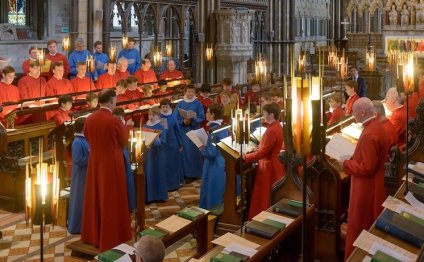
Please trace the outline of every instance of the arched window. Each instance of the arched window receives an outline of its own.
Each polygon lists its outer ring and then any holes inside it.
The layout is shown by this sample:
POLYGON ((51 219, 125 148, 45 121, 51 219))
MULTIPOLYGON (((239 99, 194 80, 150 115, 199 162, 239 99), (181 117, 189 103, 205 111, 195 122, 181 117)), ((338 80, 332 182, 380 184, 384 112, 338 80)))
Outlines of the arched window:
POLYGON ((121 17, 119 13, 118 8, 116 4, 114 4, 112 12, 113 13, 112 20, 112 25, 113 29, 120 29, 122 27, 121 24, 121 17))
POLYGON ((27 25, 26 12, 27 8, 26 4, 26 0, 9 0, 8 3, 9 3, 8 18, 8 23, 17 25, 18 26, 23 26, 27 25))

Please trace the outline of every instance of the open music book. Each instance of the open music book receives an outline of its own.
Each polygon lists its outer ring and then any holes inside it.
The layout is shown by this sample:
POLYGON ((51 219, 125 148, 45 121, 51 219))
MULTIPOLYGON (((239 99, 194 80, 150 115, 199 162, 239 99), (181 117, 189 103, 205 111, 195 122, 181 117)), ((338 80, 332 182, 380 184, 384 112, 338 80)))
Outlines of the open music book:
POLYGON ((207 145, 208 137, 208 135, 204 129, 205 128, 199 128, 201 129, 192 130, 186 133, 186 134, 191 141, 199 148, 200 148, 207 145))
POLYGON ((197 113, 191 110, 186 110, 179 108, 178 107, 178 111, 181 117, 185 119, 192 119, 197 117, 197 113))
POLYGON ((336 133, 327 144, 325 148, 325 153, 332 158, 339 160, 344 156, 352 156, 355 150, 356 146, 356 144, 350 139, 340 134, 336 133))
POLYGON ((351 137, 357 140, 358 140, 363 130, 363 126, 360 124, 356 123, 352 123, 352 124, 342 129, 341 133, 344 135, 350 136, 351 137))

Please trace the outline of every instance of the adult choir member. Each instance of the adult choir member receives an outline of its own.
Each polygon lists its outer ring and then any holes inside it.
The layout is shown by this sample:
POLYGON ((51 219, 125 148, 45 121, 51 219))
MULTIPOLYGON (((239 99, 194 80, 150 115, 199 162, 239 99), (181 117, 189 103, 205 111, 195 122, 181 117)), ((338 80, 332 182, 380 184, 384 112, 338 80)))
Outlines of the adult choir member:
POLYGON ((96 84, 97 89, 113 88, 116 84, 116 78, 115 74, 116 68, 116 62, 114 61, 109 61, 107 64, 107 73, 100 75, 96 84))
POLYGON ((60 62, 55 62, 53 66, 53 77, 47 82, 46 89, 46 96, 51 96, 56 95, 73 93, 73 87, 71 81, 63 77, 64 73, 64 67, 62 63, 60 62))
POLYGON ((387 108, 391 113, 389 117, 390 121, 394 126, 398 136, 398 143, 399 147, 405 146, 406 138, 406 131, 407 117, 406 110, 405 106, 401 102, 401 98, 396 88, 392 87, 387 91, 385 103, 387 108))
POLYGON ((175 61, 171 59, 172 60, 168 60, 167 65, 167 70, 163 71, 160 75, 159 79, 162 80, 170 80, 182 78, 184 77, 183 73, 181 71, 177 70, 176 69, 175 61))
POLYGON ((52 72, 53 67, 52 67, 55 62, 61 62, 64 66, 64 77, 67 78, 70 72, 70 68, 68 60, 66 56, 58 52, 57 51, 57 41, 55 40, 49 40, 47 44, 47 47, 49 51, 45 56, 46 60, 52 61, 51 62, 51 66, 50 71, 47 78, 47 82, 53 75, 53 70, 52 72))
POLYGON ((97 41, 94 43, 94 47, 95 51, 93 54, 93 58, 95 59, 95 69, 97 73, 98 77, 99 76, 103 74, 106 73, 106 66, 109 59, 107 55, 108 54, 103 53, 103 46, 101 41, 97 41))
MULTIPOLYGON (((90 51, 86 50, 85 47, 85 43, 83 39, 78 37, 75 41, 75 49, 69 56, 70 73, 70 77, 71 79, 75 77, 77 73, 77 63, 80 62, 86 62, 87 58, 91 56, 91 55, 90 51)), ((98 79, 97 71, 93 70, 95 71, 93 73, 87 72, 86 75, 95 81, 98 79)))
POLYGON ((128 69, 128 60, 124 57, 120 57, 117 62, 117 68, 115 72, 116 81, 118 81, 122 79, 125 79, 130 76, 130 72, 126 69, 128 69))
POLYGON ((122 57, 126 58, 128 62, 128 70, 132 76, 140 67, 141 61, 141 60, 139 52, 135 47, 136 41, 134 38, 130 37, 129 39, 128 37, 128 42, 126 48, 122 49, 118 55, 118 59, 122 57))
POLYGON ((182 101, 178 102, 174 110, 174 114, 177 118, 180 130, 183 147, 183 152, 182 157, 183 167, 185 178, 192 179, 197 179, 201 177, 202 167, 202 157, 201 153, 198 148, 188 137, 186 133, 192 130, 199 129, 201 124, 205 118, 204 114, 203 105, 197 99, 195 95, 196 94, 194 85, 187 85, 184 92, 184 97, 182 101), (185 118, 180 114, 179 109, 195 112, 196 116, 193 118, 185 118))
POLYGON ((84 136, 83 131, 85 119, 86 118, 82 117, 76 120, 74 126, 75 131, 73 140, 71 148, 72 161, 72 165, 71 186, 70 193, 69 210, 68 229, 69 233, 74 234, 80 234, 81 230, 82 212, 83 203, 88 161, 89 157, 89 145, 87 141, 84 136))
POLYGON ((28 75, 24 76, 20 78, 18 83, 18 87, 20 94, 21 99, 31 99, 44 97, 46 94, 46 80, 40 76, 40 66, 35 62, 31 62, 28 75))
MULTIPOLYGON (((0 82, 0 105, 5 102, 15 102, 20 100, 20 96, 19 89, 15 86, 12 83, 15 78, 16 74, 16 72, 14 68, 10 66, 7 66, 2 69, 2 78, 0 82)), ((3 106, 3 110, 0 114, 0 119, 3 119, 9 112, 13 111, 16 107, 16 105, 12 105, 8 106, 3 106)))
POLYGON ((143 59, 141 68, 133 74, 138 79, 138 83, 142 84, 146 83, 157 82, 157 80, 155 72, 152 68, 151 70, 151 63, 150 59, 147 58, 143 59))
POLYGON ((29 58, 22 63, 22 71, 24 75, 27 75, 29 72, 30 63, 32 62, 36 62, 37 60, 37 48, 35 46, 31 46, 28 52, 29 52, 29 58))
POLYGON ((384 106, 382 102, 378 100, 372 100, 375 112, 377 118, 380 122, 387 136, 389 137, 391 146, 396 146, 398 143, 398 136, 395 128, 388 118, 386 116, 385 110, 384 106))
POLYGON ((270 207, 270 192, 273 184, 283 176, 283 166, 280 162, 278 156, 283 144, 283 133, 282 128, 278 120, 280 115, 280 109, 278 105, 274 103, 263 106, 263 115, 264 121, 268 124, 267 128, 260 141, 258 149, 250 153, 241 155, 246 163, 250 163, 255 161, 259 161, 258 169, 254 184, 250 205, 248 218, 251 219, 262 211, 270 207))
POLYGON ((348 213, 345 258, 348 258, 353 250, 353 243, 362 230, 368 230, 372 225, 378 215, 383 209, 382 204, 386 197, 384 193, 384 164, 388 159, 388 154, 390 147, 390 141, 388 137, 380 123, 376 118, 372 101, 369 98, 363 97, 357 100, 353 106, 353 115, 356 121, 363 124, 364 129, 357 143, 356 148, 352 156, 343 156, 338 162, 347 175, 351 177, 350 199, 348 213))
POLYGON ((357 84, 355 81, 351 80, 345 83, 345 90, 348 96, 345 107, 345 115, 351 115, 353 111, 353 105, 359 98, 358 94, 357 93, 357 84))
POLYGON ((167 143, 163 145, 163 150, 165 153, 165 171, 168 191, 173 191, 177 190, 184 181, 184 175, 182 171, 181 155, 182 147, 182 143, 180 135, 179 127, 176 116, 172 114, 171 103, 169 99, 165 98, 160 101, 161 119, 165 119, 167 124, 166 133, 166 137, 167 143))
POLYGON ((132 120, 128 120, 125 127, 117 118, 112 115, 112 111, 116 106, 116 92, 112 89, 105 89, 100 91, 99 96, 100 109, 89 116, 85 123, 84 134, 90 146, 90 153, 88 165, 84 198, 82 227, 81 234, 81 240, 96 247, 101 251, 110 249, 119 244, 127 241, 131 239, 131 221, 127 198, 127 194, 123 153, 123 148, 128 142, 129 132, 133 124, 132 120))
POLYGON ((227 129, 214 133, 210 133, 222 124, 223 108, 221 104, 212 104, 207 110, 206 117, 209 130, 207 145, 200 149, 204 158, 204 161, 202 173, 202 183, 200 193, 200 198, 199 207, 206 209, 211 209, 218 205, 223 203, 223 199, 225 190, 225 184, 226 180, 225 175, 225 160, 216 145, 224 138, 228 136, 228 132, 227 129))
POLYGON ((359 75, 358 71, 356 67, 351 67, 349 71, 350 75, 350 76, 349 80, 353 81, 357 83, 357 89, 355 90, 359 97, 365 97, 367 92, 366 81, 361 77, 359 75))

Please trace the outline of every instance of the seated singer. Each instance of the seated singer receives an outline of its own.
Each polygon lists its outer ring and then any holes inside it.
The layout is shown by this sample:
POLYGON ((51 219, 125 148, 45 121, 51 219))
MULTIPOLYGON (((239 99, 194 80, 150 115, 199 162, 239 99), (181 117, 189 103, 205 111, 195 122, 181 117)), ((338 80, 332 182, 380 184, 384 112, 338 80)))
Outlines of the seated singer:
POLYGON ((269 125, 263 135, 258 149, 250 153, 241 155, 247 164, 255 161, 259 161, 257 174, 255 178, 249 211, 248 219, 251 219, 262 211, 270 207, 270 191, 273 184, 283 176, 283 166, 280 162, 278 156, 283 144, 283 134, 282 127, 279 122, 280 108, 277 104, 273 103, 263 106, 263 115, 264 121, 269 125))

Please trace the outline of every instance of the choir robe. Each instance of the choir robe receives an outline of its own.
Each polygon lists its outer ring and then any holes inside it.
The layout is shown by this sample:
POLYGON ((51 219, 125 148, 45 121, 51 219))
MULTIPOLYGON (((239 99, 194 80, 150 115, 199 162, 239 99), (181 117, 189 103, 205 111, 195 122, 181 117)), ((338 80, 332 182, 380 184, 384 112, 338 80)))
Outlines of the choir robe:
POLYGON ((110 249, 119 244, 126 242, 131 239, 131 222, 128 201, 123 153, 124 145, 128 144, 130 126, 125 126, 118 118, 114 117, 109 109, 101 107, 100 109, 89 116, 85 122, 84 130, 84 134, 90 146, 90 153, 89 157, 86 181, 83 208, 83 215, 81 235, 81 240, 94 246, 99 248, 99 251, 110 249))
MULTIPOLYGON (((418 105, 420 100, 419 96, 417 92, 414 92, 408 96, 408 115, 409 119, 414 119, 417 115, 416 109, 418 105)), ((406 106, 406 103, 405 104, 406 106)))
POLYGON ((69 62, 66 56, 60 53, 57 53, 54 55, 47 53, 45 56, 46 59, 51 61, 51 69, 49 74, 48 75, 47 80, 50 80, 53 76, 53 71, 52 73, 53 65, 56 62, 62 62, 64 66, 64 73, 63 77, 67 79, 70 73, 70 69, 69 62))
POLYGON ((71 121, 72 120, 68 113, 71 111, 66 111, 61 108, 59 108, 54 114, 53 118, 56 124, 56 126, 58 126, 62 124, 67 121, 71 121))
MULTIPOLYGON (((77 75, 74 79, 70 80, 73 88, 73 92, 77 93, 78 92, 83 92, 92 90, 96 89, 96 88, 93 82, 90 78, 85 76, 82 78, 81 78, 78 76, 77 75)), ((85 97, 85 95, 82 95, 82 97, 85 97)))
POLYGON ((353 112, 353 105, 355 101, 359 99, 359 97, 357 93, 355 93, 347 99, 345 109, 345 115, 351 115, 353 112))
POLYGON ((24 60, 21 66, 22 70, 22 72, 24 75, 28 75, 29 73, 30 63, 32 62, 36 62, 36 60, 32 60, 31 58, 29 59, 24 60))
POLYGON ((248 218, 251 219, 262 211, 266 210, 270 205, 270 192, 273 184, 281 178, 282 178, 284 173, 283 166, 280 162, 278 156, 283 144, 283 132, 279 121, 274 121, 273 123, 269 124, 259 144, 259 148, 255 151, 245 155, 245 163, 250 163, 255 161, 259 161, 258 170, 255 179, 251 198, 248 218))
POLYGON ((393 110, 391 116, 388 118, 395 128, 396 132, 398 136, 398 143, 399 147, 401 147, 405 144, 406 140, 406 123, 407 119, 406 110, 404 106, 403 105, 397 108, 398 109, 393 110))
POLYGON ((328 126, 332 124, 337 122, 345 116, 345 113, 340 104, 340 106, 333 110, 333 112, 331 114, 327 123, 327 127, 328 126))
POLYGON ((146 158, 145 162, 144 167, 146 186, 146 202, 159 201, 164 201, 168 198, 167 187, 166 175, 165 171, 166 151, 162 148, 167 142, 167 136, 165 128, 160 124, 160 121, 156 123, 151 123, 149 120, 143 127, 151 129, 161 131, 161 132, 158 138, 156 138, 148 150, 146 154, 146 158))
MULTIPOLYGON (((229 135, 227 130, 223 130, 213 134, 209 133, 207 145, 202 149, 202 153, 204 160, 202 174, 202 180, 200 192, 200 198, 199 207, 210 210, 217 205, 222 204, 225 190, 226 179, 225 168, 225 160, 216 145, 224 138, 229 135)), ((211 130, 221 125, 221 121, 213 121, 208 123, 211 130)))
POLYGON ((171 71, 167 70, 163 72, 162 72, 159 77, 160 80, 169 80, 183 78, 184 76, 182 72, 178 70, 175 70, 171 71))
POLYGON ((99 76, 98 80, 96 83, 97 90, 98 89, 114 88, 116 85, 116 77, 115 75, 111 75, 108 73, 102 74, 104 75, 99 76))
POLYGON ((419 85, 418 94, 418 95, 420 99, 424 98, 424 83, 422 83, 419 85))
POLYGON ((64 78, 60 79, 60 80, 53 76, 47 83, 46 88, 46 96, 52 96, 56 95, 69 94, 74 92, 72 84, 69 79, 64 78))
POLYGON ((95 60, 95 69, 97 73, 98 77, 99 76, 103 74, 106 73, 106 66, 108 62, 109 58, 108 57, 105 53, 101 53, 95 52, 93 53, 93 57, 95 60))
MULTIPOLYGON (((143 94, 139 91, 137 89, 135 90, 126 89, 123 95, 124 95, 127 97, 127 101, 130 100, 140 99, 143 98, 143 94)), ((131 104, 126 105, 128 106, 126 107, 133 110, 142 104, 141 103, 141 102, 135 102, 131 104)))
POLYGON ((130 72, 127 70, 123 72, 122 72, 117 69, 115 72, 116 83, 117 82, 120 80, 124 79, 125 80, 129 75, 130 77, 130 72))
POLYGON ((381 124, 385 132, 385 133, 389 138, 391 146, 396 146, 398 143, 398 136, 394 126, 393 125, 390 121, 389 119, 386 119, 382 121, 381 124))
POLYGON ((166 160, 165 161, 165 171, 168 191, 173 191, 179 188, 180 184, 184 182, 184 176, 182 168, 182 162, 180 154, 181 154, 180 150, 179 150, 182 145, 182 143, 179 130, 179 126, 175 115, 173 115, 171 110, 170 114, 164 115, 162 113, 160 117, 167 120, 166 139, 168 143, 164 144, 162 149, 165 153, 166 160))
MULTIPOLYGON (((207 112, 208 107, 213 103, 213 100, 210 98, 209 97, 205 98, 201 95, 198 95, 197 97, 200 102, 202 103, 204 110, 204 112, 207 112)), ((208 130, 209 127, 207 125, 207 120, 205 119, 202 123, 202 127, 206 129, 204 130, 208 130)))
POLYGON ((255 103, 258 107, 260 104, 260 96, 259 92, 254 92, 251 90, 249 90, 245 95, 244 100, 244 104, 246 104, 246 106, 249 102, 250 100, 250 103, 255 103))
MULTIPOLYGON (((80 62, 86 62, 87 57, 91 56, 91 55, 90 51, 86 50, 80 50, 82 51, 75 50, 69 55, 70 75, 70 79, 73 79, 77 74, 77 63, 80 62)), ((96 69, 93 73, 90 73, 87 69, 86 76, 91 78, 93 80, 97 80, 98 77, 96 69)))
POLYGON ((35 78, 29 75, 26 75, 20 79, 18 83, 18 87, 21 99, 32 99, 36 98, 45 97, 46 95, 46 81, 43 77, 35 78))
POLYGON ((178 122, 180 131, 183 148, 182 162, 183 164, 184 176, 187 178, 200 178, 202 170, 202 157, 201 153, 198 148, 188 137, 186 133, 192 130, 199 129, 201 124, 205 118, 203 107, 201 103, 196 99, 189 101, 185 99, 177 103, 173 114, 176 116, 178 122), (179 113, 178 108, 186 110, 191 110, 197 113, 197 117, 191 120, 191 124, 185 125, 182 118, 179 113))
POLYGON ((69 208, 68 231, 72 234, 80 234, 81 230, 82 213, 85 185, 89 155, 89 145, 87 141, 81 133, 81 135, 75 134, 74 140, 72 144, 72 167, 71 184, 70 197, 69 208))
POLYGON ((126 182, 128 197, 128 203, 130 212, 131 212, 135 209, 136 205, 136 196, 135 192, 134 177, 131 168, 130 156, 129 152, 127 148, 124 148, 124 160, 125 166, 126 182))
POLYGON ((132 75, 139 69, 141 64, 141 60, 140 55, 137 49, 134 48, 130 49, 124 48, 126 49, 122 49, 119 53, 117 60, 119 60, 120 57, 125 57, 128 61, 128 67, 127 69, 130 73, 132 75))
POLYGON ((351 181, 350 192, 350 199, 348 211, 347 232, 346 239, 345 258, 348 258, 354 248, 353 243, 362 230, 368 230, 383 209, 382 204, 387 197, 384 185, 384 164, 388 159, 388 154, 390 147, 390 140, 379 121, 374 117, 363 124, 364 129, 357 143, 355 151, 351 159, 343 161, 343 167, 346 174, 350 176, 351 181))
MULTIPOLYGON (((0 82, 0 105, 4 102, 15 102, 20 100, 20 96, 19 89, 15 86, 11 84, 6 84, 2 82, 0 82)), ((7 114, 17 108, 17 106, 15 105, 12 105, 8 106, 3 106, 3 112, 0 113, 0 118, 4 118, 7 114)))
POLYGON ((138 80, 138 83, 141 84, 154 82, 158 82, 157 81, 156 75, 153 69, 150 69, 146 71, 141 68, 135 72, 134 75, 138 80))

